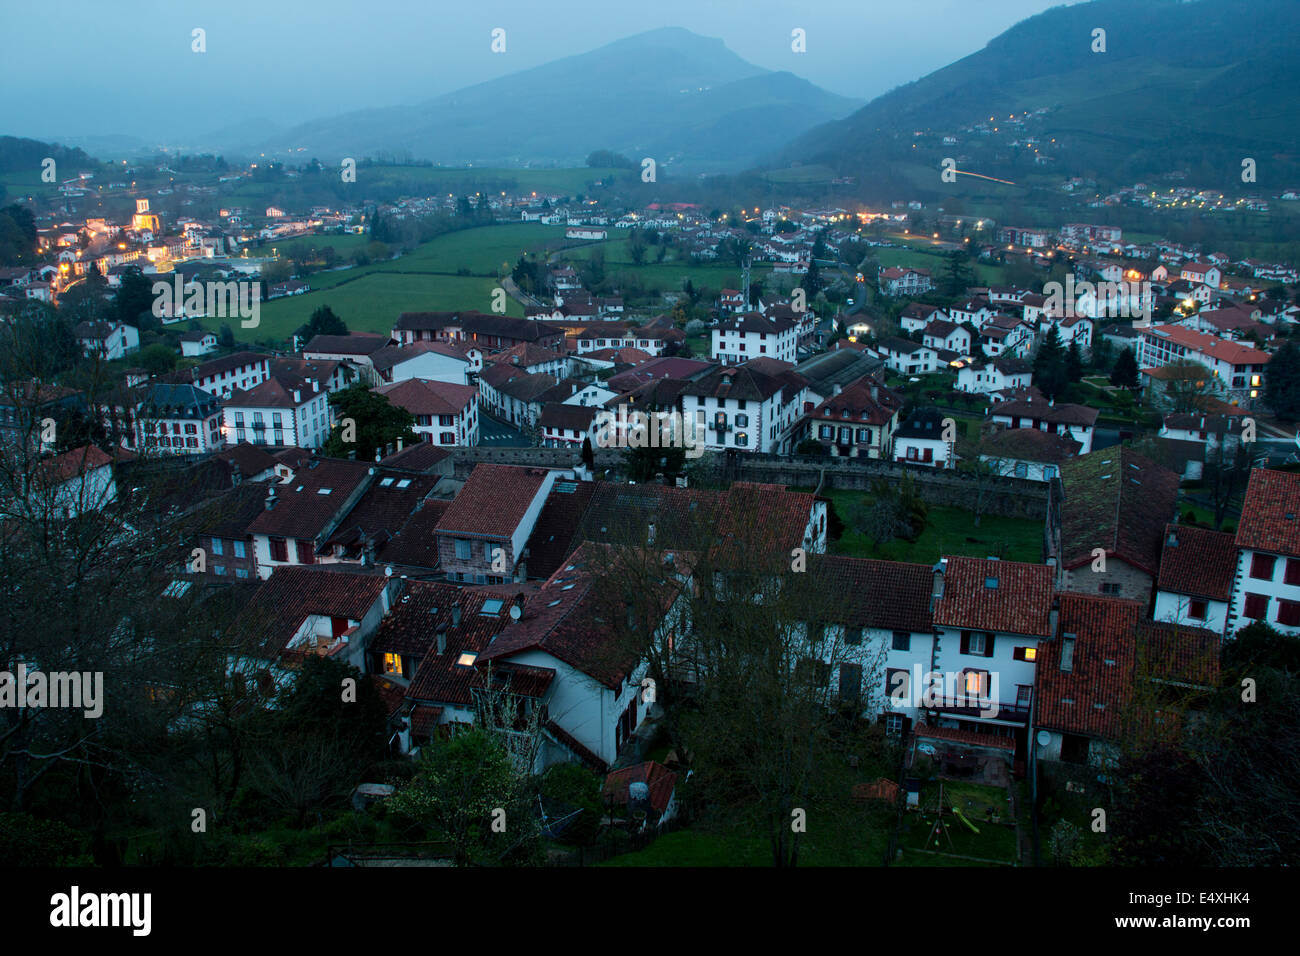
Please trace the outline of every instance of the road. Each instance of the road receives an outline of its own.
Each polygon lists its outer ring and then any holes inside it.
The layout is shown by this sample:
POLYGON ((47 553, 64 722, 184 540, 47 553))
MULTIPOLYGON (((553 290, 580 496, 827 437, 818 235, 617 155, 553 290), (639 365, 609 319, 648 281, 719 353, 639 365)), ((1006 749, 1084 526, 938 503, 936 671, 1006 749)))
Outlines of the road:
POLYGON ((489 416, 480 410, 479 437, 479 445, 486 447, 528 447, 531 443, 519 429, 489 416))

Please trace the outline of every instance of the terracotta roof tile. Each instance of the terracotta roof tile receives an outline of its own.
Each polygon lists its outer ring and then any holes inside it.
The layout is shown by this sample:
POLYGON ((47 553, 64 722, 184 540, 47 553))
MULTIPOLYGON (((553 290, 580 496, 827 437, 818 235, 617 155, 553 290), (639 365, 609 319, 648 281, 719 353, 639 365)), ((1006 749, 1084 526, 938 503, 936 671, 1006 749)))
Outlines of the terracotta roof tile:
POLYGON ((1256 469, 1251 472, 1235 540, 1236 546, 1300 558, 1300 474, 1288 473, 1265 469, 1256 469))
POLYGON ((1053 580, 1052 569, 1045 565, 964 557, 946 558, 947 567, 944 577, 942 597, 936 602, 933 616, 935 627, 972 628, 1023 635, 1046 636, 1050 633, 1049 614, 1051 609, 1053 580))
POLYGON ((1164 543, 1159 567, 1158 588, 1163 591, 1227 602, 1230 598, 1237 567, 1237 552, 1232 534, 1186 525, 1168 524, 1164 533, 1164 543))
POLYGON ((1176 473, 1125 447, 1104 449, 1062 461, 1061 471, 1064 493, 1061 534, 1064 568, 1072 569, 1092 561, 1094 548, 1103 548, 1108 557, 1117 557, 1154 576, 1157 572, 1164 528, 1175 511, 1180 480, 1176 473))
POLYGON ((476 466, 436 527, 439 534, 479 537, 505 538, 513 535, 549 473, 544 469, 481 463, 476 466))

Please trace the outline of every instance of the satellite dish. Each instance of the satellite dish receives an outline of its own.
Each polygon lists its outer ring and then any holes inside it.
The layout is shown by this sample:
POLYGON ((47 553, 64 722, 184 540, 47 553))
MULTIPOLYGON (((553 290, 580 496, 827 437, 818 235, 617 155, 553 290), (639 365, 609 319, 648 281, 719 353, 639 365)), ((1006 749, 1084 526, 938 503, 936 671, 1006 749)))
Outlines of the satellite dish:
POLYGON ((1037 744, 1046 747, 1051 741, 1051 734, 1045 730, 1039 730, 1036 736, 1037 744))
POLYGON ((517 603, 511 606, 509 613, 511 618, 516 621, 521 619, 522 615, 522 606, 517 603))
POLYGON ((391 577, 393 574, 393 570, 392 566, 386 566, 384 572, 386 577, 391 577))

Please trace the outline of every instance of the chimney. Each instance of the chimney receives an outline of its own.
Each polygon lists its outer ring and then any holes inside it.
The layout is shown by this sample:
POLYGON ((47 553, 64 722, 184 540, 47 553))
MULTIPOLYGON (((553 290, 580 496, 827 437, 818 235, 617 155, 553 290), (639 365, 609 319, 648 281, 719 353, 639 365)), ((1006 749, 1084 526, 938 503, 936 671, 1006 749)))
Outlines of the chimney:
POLYGON ((441 655, 446 652, 447 634, 446 629, 439 629, 436 634, 437 646, 437 653, 441 655))
POLYGON ((404 440, 402 437, 398 437, 396 441, 396 448, 399 453, 403 450, 404 440))
POLYGON ((842 391, 842 385, 838 383, 833 385, 833 395, 839 395, 842 391))
POLYGON ((933 574, 932 592, 930 603, 930 610, 933 611, 937 601, 943 597, 945 585, 945 577, 948 558, 941 558, 939 562, 934 565, 932 570, 933 574))
POLYGON ((269 489, 265 504, 266 511, 272 510, 275 505, 277 499, 274 484, 269 489))
POLYGON ((1059 596, 1054 596, 1049 615, 1049 631, 1051 639, 1056 639, 1059 629, 1060 605, 1059 596))
POLYGON ((1176 530, 1171 529, 1166 540, 1167 547, 1178 547, 1178 540, 1176 530))
POLYGON ((459 605, 452 606, 452 622, 453 626, 458 627, 460 626, 462 615, 461 609, 459 605))
POLYGON ((301 404, 302 402, 301 391, 295 388, 292 393, 295 405, 301 404))

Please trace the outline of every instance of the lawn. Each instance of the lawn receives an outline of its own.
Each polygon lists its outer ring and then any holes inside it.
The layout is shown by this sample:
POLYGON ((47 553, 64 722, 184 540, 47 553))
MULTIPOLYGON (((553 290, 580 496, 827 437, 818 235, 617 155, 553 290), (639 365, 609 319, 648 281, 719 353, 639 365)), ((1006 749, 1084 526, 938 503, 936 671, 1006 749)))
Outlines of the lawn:
MULTIPOLYGON (((897 539, 878 547, 866 536, 847 528, 841 538, 831 544, 831 552, 840 555, 927 564, 934 564, 941 556, 1000 557, 1004 560, 1038 563, 1042 561, 1043 522, 1039 520, 1003 517, 985 514, 977 527, 972 512, 952 506, 931 505, 928 510, 926 527, 914 542, 897 539)), ((834 501, 837 513, 846 521, 850 503, 866 495, 862 492, 847 490, 829 490, 822 493, 834 501)))
POLYGON ((361 235, 346 233, 338 234, 316 234, 269 240, 248 246, 249 255, 254 257, 271 256, 272 252, 281 257, 291 256, 312 249, 323 249, 331 246, 340 258, 346 258, 365 248, 371 241, 369 234, 361 235))
POLYGON ((945 812, 943 818, 950 841, 940 832, 931 837, 931 830, 935 821, 934 807, 939 788, 939 782, 929 782, 923 787, 920 799, 921 812, 908 812, 904 814, 899 844, 903 849, 903 859, 913 865, 930 865, 938 860, 928 855, 908 852, 917 849, 1015 864, 1018 852, 1014 827, 990 822, 988 813, 990 809, 1006 822, 1010 807, 1005 789, 970 783, 957 783, 943 781, 944 795, 979 832, 974 832, 951 813, 945 812))
MULTIPOLYGON (((732 867, 769 867, 773 864, 770 843, 763 837, 736 833, 724 834, 704 829, 678 830, 661 836, 644 850, 613 857, 601 865, 610 866, 732 867)), ((882 866, 895 818, 893 808, 877 807, 860 807, 860 824, 847 833, 839 825, 821 829, 825 836, 819 839, 818 814, 810 811, 807 831, 799 844, 800 866, 882 866)))
MULTIPOLYGON (((236 319, 228 321, 237 340, 248 342, 267 340, 285 340, 301 325, 306 323, 316 308, 327 304, 355 332, 390 332, 400 313, 406 311, 466 310, 491 311, 493 290, 498 286, 494 279, 437 275, 397 275, 372 272, 345 284, 262 303, 259 327, 244 329, 236 319)), ((518 317, 523 316, 523 307, 515 300, 506 298, 507 314, 518 317)), ((226 320, 214 319, 205 322, 205 326, 215 330, 226 320)), ((318 276, 313 276, 310 280, 315 287, 318 276)))
POLYGON ((565 230, 562 226, 543 225, 539 223, 506 223, 468 229, 439 236, 398 259, 376 264, 374 268, 384 271, 415 271, 453 274, 464 268, 477 275, 498 275, 511 269, 523 253, 543 251, 547 246, 562 244, 565 230))

